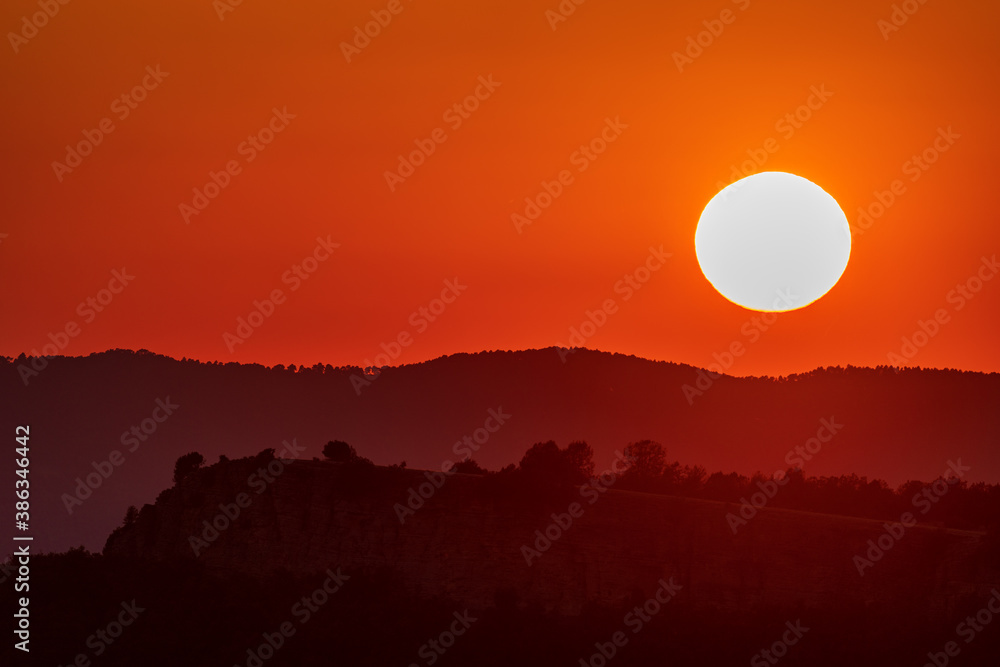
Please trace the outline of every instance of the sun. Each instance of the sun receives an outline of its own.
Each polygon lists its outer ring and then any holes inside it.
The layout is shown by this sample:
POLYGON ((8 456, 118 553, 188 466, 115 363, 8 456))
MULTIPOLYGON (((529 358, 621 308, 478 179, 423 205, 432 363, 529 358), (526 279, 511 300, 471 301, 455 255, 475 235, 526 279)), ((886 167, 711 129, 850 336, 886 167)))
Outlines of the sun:
POLYGON ((837 283, 847 266, 851 248, 850 228, 846 216, 834 198, 820 187, 805 178, 785 172, 763 172, 742 179, 724 188, 709 201, 699 220, 695 236, 696 255, 703 274, 725 298, 747 309, 761 311, 786 311, 801 308, 821 298, 837 283))

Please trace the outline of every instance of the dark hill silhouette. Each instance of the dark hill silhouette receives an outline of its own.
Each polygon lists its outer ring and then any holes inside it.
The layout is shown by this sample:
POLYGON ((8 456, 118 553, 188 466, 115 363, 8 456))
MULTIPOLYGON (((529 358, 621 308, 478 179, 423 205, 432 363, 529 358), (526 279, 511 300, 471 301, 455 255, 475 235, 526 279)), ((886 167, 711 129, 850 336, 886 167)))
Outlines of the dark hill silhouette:
POLYGON ((739 504, 620 490, 615 481, 583 483, 547 465, 540 476, 527 473, 524 458, 517 474, 451 475, 361 463, 279 460, 267 453, 196 470, 142 509, 135 521, 110 534, 104 555, 145 560, 198 560, 215 570, 261 577, 283 570, 301 576, 336 564, 352 571, 368 568, 393 570, 413 593, 425 598, 447 597, 468 608, 485 609, 501 590, 509 590, 520 603, 565 615, 578 615, 588 603, 614 604, 645 585, 672 576, 685 583, 694 606, 747 615, 767 609, 847 609, 884 605, 887 613, 899 598, 908 598, 934 623, 944 623, 959 598, 987 597, 1000 580, 995 539, 983 530, 953 530, 922 524, 896 528, 893 544, 864 564, 854 558, 867 552, 869 540, 887 539, 886 521, 763 507, 733 530, 729 516, 740 512, 739 504), (910 590, 913 577, 923 581, 919 591, 910 590), (580 508, 571 515, 569 508, 574 501, 580 508), (272 479, 262 483, 269 465, 272 479), (411 492, 426 487, 419 498, 411 492))
POLYGON ((25 386, 17 370, 31 359, 8 359, 0 364, 4 429, 11 434, 16 424, 32 424, 33 515, 37 549, 58 550, 81 544, 97 549, 128 506, 151 502, 159 489, 169 486, 173 463, 180 455, 196 450, 213 462, 222 454, 243 456, 294 441, 304 448, 299 458, 320 457, 323 444, 335 437, 351 443, 380 465, 406 460, 411 467, 437 469, 445 459, 458 460, 452 445, 484 428, 492 410, 511 415, 476 451, 475 459, 492 470, 514 462, 532 442, 585 440, 593 446, 598 469, 606 468, 627 443, 648 438, 664 443, 672 460, 747 474, 787 469, 786 454, 816 435, 825 418, 844 426, 802 467, 812 475, 862 474, 897 485, 909 479, 936 479, 955 459, 970 467, 967 480, 1000 481, 1000 375, 947 370, 828 368, 779 379, 720 377, 690 405, 681 387, 697 385, 699 368, 581 349, 569 354, 552 349, 461 354, 387 370, 358 392, 354 389, 362 369, 322 367, 296 369, 177 360, 147 352, 114 351, 82 357, 55 357, 25 386), (63 497, 104 464, 114 450, 121 452, 120 463, 89 497, 68 514, 63 497), (144 420, 156 429, 143 442, 121 437, 144 420), (159 423, 165 409, 157 404, 168 400, 177 407, 159 423))
MULTIPOLYGON (((983 532, 912 526, 860 577, 854 557, 885 536, 884 522, 766 507, 735 536, 724 518, 734 505, 609 488, 591 504, 558 465, 544 465, 555 493, 543 496, 528 491, 540 481, 530 474, 524 458, 516 473, 450 476, 402 524, 394 507, 428 479, 424 471, 375 466, 365 461, 281 461, 268 488, 250 494, 253 476, 276 461, 265 453, 193 470, 110 536, 102 557, 73 553, 43 561, 42 582, 66 582, 58 603, 41 602, 42 625, 57 617, 68 623, 67 640, 44 643, 45 656, 71 655, 94 618, 103 616, 121 599, 139 598, 152 612, 111 655, 112 664, 168 664, 183 657, 194 664, 246 664, 246 651, 287 618, 294 602, 328 577, 347 575, 347 582, 277 655, 272 665, 319 665, 332 654, 355 665, 414 664, 413 655, 455 617, 455 610, 479 623, 442 665, 579 664, 620 628, 628 635, 615 665, 678 664, 742 664, 788 628, 804 627, 807 639, 788 653, 787 665, 860 665, 921 664, 927 653, 954 639, 954 623, 984 607, 1000 586, 996 547, 983 532), (553 513, 564 514, 574 498, 586 507, 571 521, 563 516, 555 533, 553 513), (185 636, 187 646, 205 646, 190 657, 165 637, 185 636), (658 591, 670 589, 669 602, 648 606, 658 591), (243 492, 253 496, 238 512, 232 507, 243 492), (525 543, 541 550, 526 560, 525 543), (543 530, 552 540, 542 544, 536 530, 543 530), (233 514, 222 521, 222 504, 233 514)), ((995 632, 962 646, 963 664, 988 665, 1000 645, 995 632)))
MULTIPOLYGON (((80 551, 32 558, 33 626, 39 628, 33 653, 44 664, 68 664, 93 649, 106 665, 323 665, 334 655, 347 665, 432 664, 428 640, 465 619, 472 631, 440 653, 443 665, 511 665, 603 664, 597 652, 616 655, 615 665, 660 665, 667 654, 675 665, 743 664, 792 628, 802 630, 783 665, 921 664, 929 651, 955 639, 955 623, 979 613, 1000 593, 1000 555, 996 519, 998 486, 939 480, 920 483, 926 489, 947 486, 934 516, 974 526, 979 516, 990 529, 948 529, 915 512, 910 488, 876 493, 895 500, 885 507, 852 475, 830 496, 827 479, 807 478, 792 470, 787 487, 772 480, 696 475, 696 469, 665 462, 660 446, 647 442, 629 445, 615 475, 596 469, 587 443, 536 443, 513 465, 488 473, 470 460, 445 473, 375 465, 344 441, 331 441, 322 461, 276 459, 274 449, 205 466, 199 453, 184 453, 173 466, 175 483, 138 511, 131 507, 98 556, 80 551), (95 643, 94 628, 135 613, 121 640, 95 643), (755 488, 771 495, 769 504, 746 515, 737 498, 755 488), (803 510, 802 507, 883 513, 888 521, 803 510), (616 648, 604 641, 620 628, 626 632, 616 648), (900 525, 905 510, 918 514, 917 525, 900 525), (660 495, 679 491, 727 500, 660 495), (734 531, 733 515, 747 517, 734 531)), ((993 665, 1000 646, 1000 635, 989 633, 962 648, 963 665, 993 665)), ((0 568, 0 590, 13 586, 15 569, 9 561, 0 568)))

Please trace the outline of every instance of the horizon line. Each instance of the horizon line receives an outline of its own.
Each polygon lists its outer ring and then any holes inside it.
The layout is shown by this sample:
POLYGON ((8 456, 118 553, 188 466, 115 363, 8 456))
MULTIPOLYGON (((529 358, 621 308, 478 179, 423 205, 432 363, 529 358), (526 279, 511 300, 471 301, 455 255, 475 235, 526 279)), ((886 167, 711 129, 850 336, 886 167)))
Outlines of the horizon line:
POLYGON ((0 355, 0 361, 15 363, 22 359, 44 358, 48 360, 57 359, 80 359, 119 352, 126 352, 134 354, 146 354, 181 362, 187 361, 205 365, 234 364, 241 366, 258 366, 266 369, 287 371, 295 367, 294 373, 312 369, 316 366, 329 367, 339 370, 354 370, 364 373, 371 367, 381 372, 385 370, 398 370, 460 356, 473 356, 483 354, 541 353, 551 351, 568 350, 570 354, 582 351, 591 354, 626 357, 654 364, 663 364, 688 367, 697 371, 702 371, 720 377, 729 377, 741 379, 784 379, 834 369, 878 370, 883 368, 892 369, 896 373, 929 371, 971 373, 987 376, 1000 374, 996 371, 973 370, 947 367, 897 366, 882 364, 874 366, 847 364, 826 365, 783 375, 735 375, 713 371, 709 368, 684 362, 653 359, 629 353, 609 351, 585 347, 569 347, 554 345, 543 348, 506 349, 481 350, 474 352, 459 351, 394 366, 388 365, 383 366, 335 365, 318 361, 310 365, 281 363, 269 365, 258 362, 208 360, 185 356, 179 357, 152 351, 146 348, 114 348, 77 355, 38 355, 21 352, 18 356, 0 355))

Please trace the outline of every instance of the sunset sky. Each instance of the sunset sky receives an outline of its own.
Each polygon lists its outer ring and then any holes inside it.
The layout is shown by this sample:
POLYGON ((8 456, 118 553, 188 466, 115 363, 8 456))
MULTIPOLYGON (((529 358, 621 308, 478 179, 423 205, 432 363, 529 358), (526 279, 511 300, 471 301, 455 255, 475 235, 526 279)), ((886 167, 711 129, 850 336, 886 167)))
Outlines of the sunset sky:
POLYGON ((711 0, 680 3, 588 0, 557 22, 558 0, 455 2, 340 0, 336 2, 70 1, 44 22, 36 1, 10 0, 0 10, 4 34, 3 214, 0 235, 0 354, 12 356, 41 349, 71 325, 61 354, 80 355, 112 348, 142 348, 177 357, 261 363, 365 365, 403 336, 393 364, 413 363, 456 352, 570 345, 571 331, 611 299, 614 307, 582 343, 587 347, 706 367, 738 341, 746 350, 727 370, 733 374, 785 374, 827 365, 884 365, 926 321, 910 364, 999 372, 1000 283, 991 259, 1000 253, 1000 227, 995 209, 1000 101, 1000 5, 981 2, 909 2, 893 16, 892 2, 803 3, 795 0, 711 0), (764 332, 759 314, 729 303, 704 279, 695 257, 694 232, 701 210, 741 164, 756 157, 747 172, 788 171, 810 179, 835 197, 855 227, 862 207, 875 213, 854 240, 847 271, 830 293, 804 310, 783 314, 764 332), (277 289, 281 301, 243 343, 224 337, 277 289), (399 162, 419 145, 434 148, 411 172, 399 162), (557 197, 528 225, 529 198, 547 203, 544 182, 557 197), (90 135, 101 141, 78 161, 66 151, 90 135), (365 43, 354 30, 379 17, 387 24, 365 43), (432 320, 419 312, 444 294, 449 302, 432 320), (40 29, 23 25, 37 12, 40 29))

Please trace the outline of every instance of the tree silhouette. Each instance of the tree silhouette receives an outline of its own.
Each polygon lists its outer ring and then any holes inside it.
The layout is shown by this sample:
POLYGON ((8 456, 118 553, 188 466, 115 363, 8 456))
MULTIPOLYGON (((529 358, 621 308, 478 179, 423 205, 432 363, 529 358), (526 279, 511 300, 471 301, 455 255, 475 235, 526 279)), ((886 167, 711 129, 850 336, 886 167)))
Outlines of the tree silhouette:
POLYGON ((534 444, 524 455, 519 464, 518 469, 529 481, 542 483, 551 482, 566 484, 581 484, 592 477, 594 472, 593 449, 586 443, 581 441, 572 443, 565 449, 560 449, 553 440, 534 444))
POLYGON ((323 448, 322 453, 325 458, 332 461, 343 462, 347 462, 357 458, 357 453, 354 447, 343 441, 337 440, 327 442, 323 448))
POLYGON ((583 441, 575 441, 568 445, 563 455, 568 468, 567 472, 571 478, 575 478, 575 483, 583 483, 590 479, 594 476, 595 466, 593 459, 593 450, 591 446, 583 441))
POLYGON ((488 474, 488 471, 480 466, 474 459, 469 458, 454 464, 451 469, 452 472, 462 473, 466 474, 483 475, 488 474))
MULTIPOLYGON (((337 440, 329 441, 323 448, 322 453, 327 460, 344 463, 359 464, 371 466, 374 465, 371 460, 358 454, 354 447, 343 441, 337 440)), ((399 467, 405 468, 405 461, 399 467)))
POLYGON ((123 520, 123 525, 127 527, 133 525, 138 518, 139 512, 137 508, 133 505, 128 507, 123 520))
POLYGON ((197 452, 191 452, 178 458, 175 464, 173 476, 173 481, 176 484, 202 466, 205 460, 203 456, 197 452))
POLYGON ((664 448, 660 443, 650 440, 642 440, 625 446, 624 455, 631 461, 628 471, 630 475, 640 479, 651 479, 658 478, 663 474, 666 463, 666 453, 664 448))

